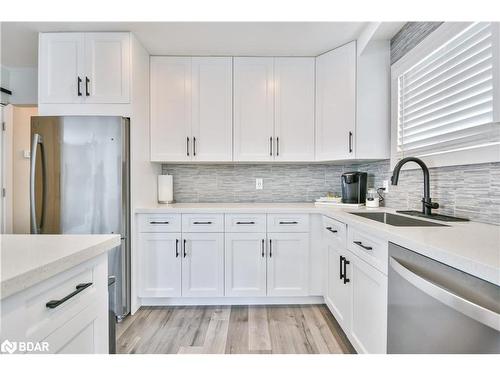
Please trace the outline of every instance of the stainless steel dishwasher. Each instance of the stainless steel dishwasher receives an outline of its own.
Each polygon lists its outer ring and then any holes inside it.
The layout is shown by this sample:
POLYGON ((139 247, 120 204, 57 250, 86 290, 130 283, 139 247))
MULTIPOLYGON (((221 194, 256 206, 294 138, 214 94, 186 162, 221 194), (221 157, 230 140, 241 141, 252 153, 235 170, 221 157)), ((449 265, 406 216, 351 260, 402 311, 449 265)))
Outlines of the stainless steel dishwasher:
POLYGON ((500 353, 500 287, 488 282, 394 244, 390 243, 389 250, 388 295, 388 353, 500 353))

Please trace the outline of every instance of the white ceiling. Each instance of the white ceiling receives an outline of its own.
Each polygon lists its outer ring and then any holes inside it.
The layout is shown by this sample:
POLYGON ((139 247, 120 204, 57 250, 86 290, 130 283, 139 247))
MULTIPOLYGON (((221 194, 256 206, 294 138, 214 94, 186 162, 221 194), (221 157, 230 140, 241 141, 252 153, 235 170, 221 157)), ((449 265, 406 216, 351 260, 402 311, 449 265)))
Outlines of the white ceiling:
MULTIPOLYGON (((368 23, 364 22, 148 22, 7 22, 3 22, 1 32, 2 64, 11 67, 28 67, 37 65, 37 33, 41 31, 133 31, 151 55, 238 55, 261 56, 271 55, 278 56, 315 56, 357 38, 368 23)), ((382 37, 389 38, 395 34, 403 23, 384 23, 382 37)))

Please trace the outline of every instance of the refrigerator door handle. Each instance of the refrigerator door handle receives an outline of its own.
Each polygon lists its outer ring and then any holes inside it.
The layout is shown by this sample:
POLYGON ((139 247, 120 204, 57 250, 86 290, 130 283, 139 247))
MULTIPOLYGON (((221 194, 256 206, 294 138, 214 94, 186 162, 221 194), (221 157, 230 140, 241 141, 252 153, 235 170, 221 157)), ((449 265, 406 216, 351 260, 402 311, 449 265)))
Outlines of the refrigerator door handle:
POLYGON ((46 161, 43 140, 42 136, 38 133, 33 134, 31 149, 30 176, 30 197, 31 219, 31 230, 32 234, 38 234, 43 227, 44 223, 45 208, 47 191, 46 178, 46 161), (36 173, 36 165, 38 145, 40 145, 40 149, 42 166, 42 185, 43 191, 42 200, 40 225, 38 226, 36 215, 35 183, 36 173))

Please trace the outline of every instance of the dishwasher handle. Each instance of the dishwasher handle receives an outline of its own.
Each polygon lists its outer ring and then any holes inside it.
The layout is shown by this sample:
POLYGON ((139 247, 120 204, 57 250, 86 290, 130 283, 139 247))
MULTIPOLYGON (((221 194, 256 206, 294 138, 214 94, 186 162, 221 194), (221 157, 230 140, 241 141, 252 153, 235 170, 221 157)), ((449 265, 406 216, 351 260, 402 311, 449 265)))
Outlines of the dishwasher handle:
POLYGON ((394 258, 390 256, 389 263, 391 268, 400 276, 415 287, 424 293, 432 297, 451 308, 481 323, 500 332, 500 314, 477 304, 462 297, 418 275, 400 263, 394 258))

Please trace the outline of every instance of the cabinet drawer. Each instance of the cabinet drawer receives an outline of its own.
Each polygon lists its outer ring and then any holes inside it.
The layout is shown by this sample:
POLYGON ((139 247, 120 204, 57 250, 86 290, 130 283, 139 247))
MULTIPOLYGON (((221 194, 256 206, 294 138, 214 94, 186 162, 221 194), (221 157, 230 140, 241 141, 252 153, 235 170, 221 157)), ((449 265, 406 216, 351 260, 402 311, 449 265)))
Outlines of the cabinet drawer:
POLYGON ((347 248, 362 259, 380 271, 387 275, 388 249, 388 243, 387 241, 372 235, 364 233, 356 228, 348 226, 347 248))
POLYGON ((345 249, 346 245, 346 235, 347 229, 346 224, 343 223, 325 216, 323 216, 323 238, 328 241, 332 241, 335 242, 339 249, 345 249))
POLYGON ((255 233, 260 232, 266 232, 266 214, 225 214, 225 232, 251 232, 255 233))
POLYGON ((67 271, 11 297, 2 302, 2 339, 32 341, 38 341, 42 340, 89 306, 93 304, 97 306, 107 306, 107 253, 100 257, 67 271), (47 305, 48 301, 53 303, 51 309, 47 305))
POLYGON ((309 232, 309 214, 269 214, 267 217, 267 232, 309 232))
POLYGON ((182 232, 224 232, 224 214, 182 214, 182 232))
POLYGON ((181 214, 139 214, 139 232, 181 232, 181 214))

